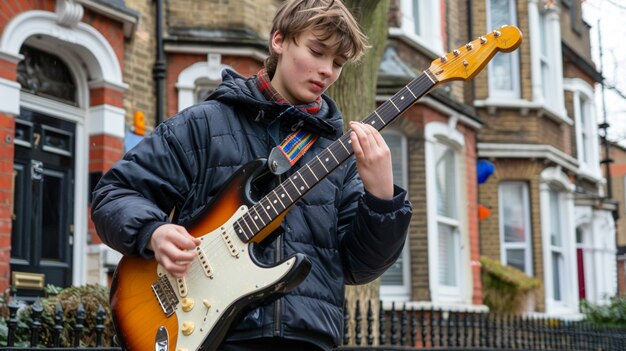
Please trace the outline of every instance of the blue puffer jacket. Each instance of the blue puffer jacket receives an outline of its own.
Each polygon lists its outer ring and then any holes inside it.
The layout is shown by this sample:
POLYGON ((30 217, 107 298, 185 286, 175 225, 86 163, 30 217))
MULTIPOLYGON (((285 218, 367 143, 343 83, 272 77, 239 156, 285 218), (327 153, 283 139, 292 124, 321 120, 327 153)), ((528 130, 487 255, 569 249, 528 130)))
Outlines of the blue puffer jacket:
MULTIPOLYGON (((246 79, 231 71, 225 71, 222 83, 208 100, 187 109, 161 124, 101 178, 93 194, 92 217, 99 235, 105 243, 123 254, 153 258, 153 253, 145 248, 152 233, 158 226, 168 222, 168 214, 176 207, 176 221, 183 224, 202 212, 232 173, 253 159, 268 157, 270 150, 296 127, 303 127, 321 136, 316 143, 292 169, 298 168, 328 146, 342 134, 342 117, 334 102, 326 96, 320 112, 313 116, 284 104, 268 102, 257 88, 255 78, 246 79)), ((250 310, 229 334, 229 340, 276 336, 312 342, 325 349, 341 344, 342 337, 344 284, 362 284, 377 278, 396 260, 402 250, 412 210, 405 191, 396 187, 395 197, 388 201, 378 199, 364 191, 352 157, 303 197, 288 213, 281 224, 281 235, 271 243, 258 248, 257 257, 269 264, 298 252, 307 255, 313 263, 310 274, 296 289, 281 298, 250 310)))

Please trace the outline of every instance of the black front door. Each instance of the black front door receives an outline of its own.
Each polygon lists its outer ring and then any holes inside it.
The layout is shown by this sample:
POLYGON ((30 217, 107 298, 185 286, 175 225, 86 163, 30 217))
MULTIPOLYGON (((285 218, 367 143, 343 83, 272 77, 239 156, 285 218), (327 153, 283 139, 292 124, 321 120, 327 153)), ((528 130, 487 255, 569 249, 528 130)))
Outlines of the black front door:
POLYGON ((42 287, 48 284, 63 287, 69 286, 72 281, 72 261, 74 174, 74 154, 75 124, 28 110, 22 109, 16 121, 14 171, 14 207, 12 219, 11 260, 12 284, 22 296, 40 294, 42 287))

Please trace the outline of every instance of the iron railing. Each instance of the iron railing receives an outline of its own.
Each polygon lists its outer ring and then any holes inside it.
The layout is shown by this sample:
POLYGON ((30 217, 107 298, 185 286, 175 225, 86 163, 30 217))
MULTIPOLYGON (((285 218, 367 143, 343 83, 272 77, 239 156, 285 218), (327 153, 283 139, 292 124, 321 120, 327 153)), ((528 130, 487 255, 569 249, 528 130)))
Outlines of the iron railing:
MULTIPOLYGON (((582 350, 606 351, 611 350, 626 350, 626 329, 593 326, 586 321, 570 321, 562 319, 525 316, 502 315, 482 312, 464 311, 449 311, 432 308, 408 308, 404 305, 398 309, 394 303, 390 310, 384 310, 382 303, 374 307, 369 301, 364 308, 357 300, 352 308, 345 308, 345 325, 344 346, 337 349, 343 351, 394 350, 582 350)), ((0 341, 0 350, 32 350, 44 348, 50 350, 121 351, 119 347, 109 346, 111 339, 104 343, 105 328, 106 313, 102 305, 98 307, 93 325, 86 325, 85 310, 81 304, 74 313, 74 324, 70 326, 71 346, 61 347, 61 334, 68 328, 64 323, 63 310, 57 305, 53 316, 46 316, 41 305, 36 302, 32 307, 29 323, 25 324, 18 314, 18 304, 9 303, 9 317, 6 322, 7 332, 5 341, 0 341), (18 328, 27 328, 30 335, 29 341, 16 346, 16 334, 18 328), (80 341, 85 334, 92 334, 90 346, 80 341), (54 326, 42 324, 43 317, 54 320, 54 326), (45 328, 48 336, 47 341, 42 343, 41 336, 45 328)))
POLYGON ((585 320, 576 321, 538 316, 508 315, 480 312, 454 311, 423 307, 407 309, 405 303, 398 310, 393 303, 390 310, 385 310, 381 301, 376 310, 369 301, 364 309, 358 300, 353 308, 344 308, 352 311, 352 315, 346 314, 343 323, 354 327, 345 329, 343 350, 359 350, 376 348, 389 349, 396 347, 400 349, 475 350, 590 350, 598 351, 615 350, 626 350, 626 329, 594 325, 585 320))

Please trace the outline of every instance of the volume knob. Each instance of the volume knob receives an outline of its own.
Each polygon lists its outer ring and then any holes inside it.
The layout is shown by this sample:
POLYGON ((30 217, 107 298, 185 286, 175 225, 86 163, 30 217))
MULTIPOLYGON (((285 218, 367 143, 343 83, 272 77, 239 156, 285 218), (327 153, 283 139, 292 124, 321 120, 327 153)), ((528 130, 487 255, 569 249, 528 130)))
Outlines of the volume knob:
POLYGON ((182 323, 182 327, 181 330, 184 335, 187 336, 191 335, 194 331, 195 327, 193 322, 192 322, 187 321, 182 323))
POLYGON ((195 304, 195 301, 191 298, 183 298, 181 301, 182 310, 185 312, 188 312, 192 310, 195 304))

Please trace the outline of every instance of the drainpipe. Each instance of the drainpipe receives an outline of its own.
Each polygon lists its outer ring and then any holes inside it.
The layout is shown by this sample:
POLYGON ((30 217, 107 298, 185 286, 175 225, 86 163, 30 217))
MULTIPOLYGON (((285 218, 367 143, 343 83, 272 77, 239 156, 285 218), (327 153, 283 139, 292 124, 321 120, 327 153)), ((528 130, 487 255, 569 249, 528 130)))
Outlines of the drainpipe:
POLYGON ((601 163, 603 163, 605 167, 607 187, 607 198, 612 199, 612 185, 610 165, 613 161, 610 157, 610 147, 608 139, 608 129, 610 125, 607 121, 607 115, 605 97, 605 86, 603 66, 603 58, 602 39, 600 27, 600 19, 597 23, 598 33, 599 59, 601 78, 601 92, 603 116, 603 122, 598 127, 604 131, 602 139, 604 146, 605 156, 601 163))
POLYGON ((156 60, 152 71, 155 82, 156 105, 155 114, 156 119, 155 122, 155 126, 161 123, 164 119, 163 103, 164 101, 164 82, 166 69, 165 64, 165 60, 163 46, 163 0, 155 0, 156 4, 156 60))
MULTIPOLYGON (((468 42, 474 40, 473 33, 473 0, 467 0, 467 17, 466 21, 467 21, 468 38, 468 42)), ((469 105, 474 107, 475 93, 475 82, 472 78, 470 81, 471 86, 470 89, 470 100, 469 105)))

